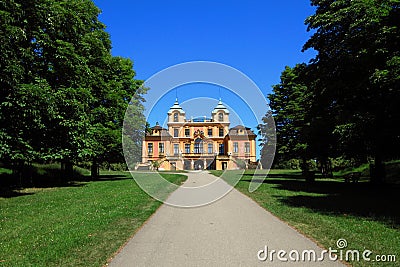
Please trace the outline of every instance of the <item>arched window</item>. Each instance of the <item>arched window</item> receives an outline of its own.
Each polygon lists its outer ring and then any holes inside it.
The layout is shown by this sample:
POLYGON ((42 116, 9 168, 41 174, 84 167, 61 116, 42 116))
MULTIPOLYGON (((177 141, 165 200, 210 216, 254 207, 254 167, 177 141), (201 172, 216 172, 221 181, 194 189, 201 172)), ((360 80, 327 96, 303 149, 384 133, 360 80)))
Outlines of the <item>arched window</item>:
POLYGON ((221 111, 218 115, 218 119, 220 122, 224 121, 224 116, 222 112, 221 111))
POLYGON ((174 117, 173 121, 176 122, 178 122, 178 113, 174 113, 174 117))
POLYGON ((199 154, 203 153, 203 142, 201 138, 198 138, 195 140, 194 153, 199 154))

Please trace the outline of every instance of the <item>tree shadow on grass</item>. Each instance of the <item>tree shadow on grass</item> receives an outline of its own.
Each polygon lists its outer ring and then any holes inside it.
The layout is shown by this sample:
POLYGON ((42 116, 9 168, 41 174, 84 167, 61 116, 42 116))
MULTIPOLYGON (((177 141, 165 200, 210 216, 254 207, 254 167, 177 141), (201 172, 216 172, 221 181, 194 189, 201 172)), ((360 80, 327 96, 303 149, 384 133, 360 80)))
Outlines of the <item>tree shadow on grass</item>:
MULTIPOLYGON (((309 183, 300 180, 286 179, 267 179, 263 182, 273 185, 276 189, 297 192, 297 194, 292 196, 287 196, 273 195, 280 201, 286 205, 297 207, 306 207, 319 213, 343 215, 346 216, 351 215, 364 217, 373 220, 380 221, 394 228, 400 228, 400 207, 398 204, 400 200, 400 186, 391 184, 375 185, 368 183, 348 183, 332 181, 325 181, 321 180, 313 183, 309 183)), ((251 181, 247 179, 241 181, 251 181)))
MULTIPOLYGON (((269 175, 263 174, 257 174, 245 173, 244 172, 243 177, 259 177, 264 178, 268 177, 270 180, 270 178, 274 178, 299 179, 304 179, 301 174, 301 172, 297 173, 283 174, 267 174, 269 175)), ((245 178, 244 180, 246 180, 245 178)))
POLYGON ((90 179, 90 181, 113 181, 122 180, 131 179, 133 178, 127 175, 118 174, 114 175, 110 174, 102 174, 104 175, 100 175, 97 179, 90 179))
POLYGON ((11 198, 23 196, 29 195, 33 195, 34 193, 21 192, 15 188, 3 187, 1 188, 0 189, 0 198, 11 198))
POLYGON ((0 174, 0 198, 10 198, 36 194, 31 192, 24 192, 24 189, 31 188, 46 188, 69 187, 80 187, 84 185, 83 180, 77 179, 71 180, 61 179, 57 178, 59 177, 47 176, 38 175, 40 176, 34 176, 27 180, 22 180, 17 176, 6 174, 0 174))
POLYGON ((80 187, 89 182, 112 181, 131 179, 130 177, 122 174, 108 174, 100 175, 97 179, 92 179, 90 175, 84 175, 74 170, 72 177, 68 179, 63 176, 60 169, 47 169, 44 171, 35 171, 30 174, 29 178, 22 179, 18 176, 10 174, 0 174, 0 198, 10 198, 35 194, 31 193, 23 192, 23 189, 30 188, 45 188, 68 187, 80 187))

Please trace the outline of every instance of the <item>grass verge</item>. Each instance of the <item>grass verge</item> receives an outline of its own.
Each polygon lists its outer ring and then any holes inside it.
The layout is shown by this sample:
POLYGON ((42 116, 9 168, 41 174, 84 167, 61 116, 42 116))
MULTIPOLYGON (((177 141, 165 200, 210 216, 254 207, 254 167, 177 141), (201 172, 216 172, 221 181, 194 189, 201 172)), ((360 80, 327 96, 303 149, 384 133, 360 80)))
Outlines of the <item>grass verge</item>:
MULTIPOLYGON (((66 187, 48 188, 31 188, 20 190, 17 197, 0 198, 0 265, 5 266, 102 266, 126 241, 156 210, 162 204, 149 196, 140 189, 128 173, 119 172, 104 173, 99 181, 73 183, 66 187)), ((165 178, 175 184, 180 184, 185 180, 186 176, 175 174, 160 174, 165 178)), ((152 174, 136 174, 144 177, 152 174)))
MULTIPOLYGON (((325 247, 335 249, 337 240, 344 238, 348 243, 347 249, 363 251, 367 249, 372 251, 371 260, 377 255, 396 255, 398 262, 383 262, 350 261, 353 266, 399 266, 400 258, 400 223, 399 186, 391 186, 373 187, 368 183, 348 184, 334 179, 319 180, 311 184, 305 182, 300 177, 300 173, 295 171, 273 170, 261 186, 254 193, 249 193, 248 188, 254 171, 249 170, 244 173, 236 187, 240 191, 254 200, 261 206, 325 247)), ((242 174, 236 171, 225 171, 223 177, 234 180, 233 176, 242 174)), ((210 171, 217 176, 221 176, 223 171, 210 171)))

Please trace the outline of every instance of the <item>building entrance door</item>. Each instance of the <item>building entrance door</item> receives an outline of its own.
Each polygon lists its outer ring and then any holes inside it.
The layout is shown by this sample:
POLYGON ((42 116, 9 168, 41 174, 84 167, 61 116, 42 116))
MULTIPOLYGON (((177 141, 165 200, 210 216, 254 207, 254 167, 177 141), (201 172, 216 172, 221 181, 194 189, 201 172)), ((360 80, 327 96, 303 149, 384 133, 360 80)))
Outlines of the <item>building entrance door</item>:
POLYGON ((194 163, 194 169, 197 170, 202 170, 204 167, 204 161, 202 160, 196 160, 194 163))
POLYGON ((227 168, 227 162, 222 162, 222 170, 226 170, 227 168))
POLYGON ((191 168, 191 161, 189 160, 184 160, 184 170, 190 170, 191 168))
POLYGON ((215 165, 215 161, 213 160, 208 160, 206 161, 207 169, 208 170, 214 170, 216 169, 215 165))

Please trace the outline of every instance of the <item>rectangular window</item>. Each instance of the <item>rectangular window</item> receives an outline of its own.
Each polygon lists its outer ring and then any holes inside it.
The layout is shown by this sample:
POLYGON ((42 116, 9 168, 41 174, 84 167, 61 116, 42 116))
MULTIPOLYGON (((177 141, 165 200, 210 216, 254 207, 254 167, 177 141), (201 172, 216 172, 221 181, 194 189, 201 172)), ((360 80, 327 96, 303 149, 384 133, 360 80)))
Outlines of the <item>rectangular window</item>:
POLYGON ((224 153, 224 144, 219 144, 219 155, 223 155, 224 153))
POLYGON ((250 142, 246 142, 245 145, 245 153, 250 153, 250 142))
POLYGON ((208 146, 208 154, 212 154, 213 152, 213 144, 209 143, 208 146))
POLYGON ((214 129, 210 128, 208 130, 208 135, 210 138, 213 134, 213 130, 214 129))
POLYGON ((219 128, 219 137, 223 137, 224 135, 224 129, 223 128, 219 128))
POLYGON ((148 154, 153 154, 153 143, 148 143, 148 154))
POLYGON ((178 128, 174 128, 174 137, 179 137, 179 129, 178 128))
POLYGON ((189 154, 190 152, 190 144, 185 144, 185 153, 189 154))
POLYGON ((203 153, 203 142, 198 140, 201 140, 199 139, 198 138, 195 142, 194 147, 194 153, 199 154, 203 153))
POLYGON ((238 142, 234 142, 233 145, 233 153, 238 153, 238 142))
POLYGON ((159 143, 159 154, 164 154, 164 143, 159 143))
POLYGON ((185 129, 185 136, 188 137, 190 136, 190 129, 185 129))
POLYGON ((179 144, 174 144, 174 155, 179 155, 179 144))

